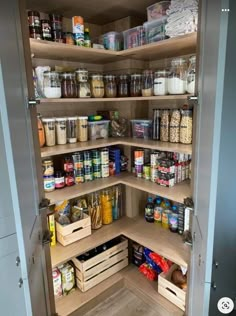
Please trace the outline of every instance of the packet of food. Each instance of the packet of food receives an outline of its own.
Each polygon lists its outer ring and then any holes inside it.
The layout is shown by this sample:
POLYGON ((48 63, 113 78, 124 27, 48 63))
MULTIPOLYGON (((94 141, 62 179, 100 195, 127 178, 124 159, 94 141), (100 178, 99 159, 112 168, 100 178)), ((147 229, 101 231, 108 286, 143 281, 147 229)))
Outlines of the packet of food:
POLYGON ((55 204, 55 209, 54 207, 55 214, 55 218, 57 222, 58 222, 62 225, 66 225, 70 224, 70 204, 68 200, 63 200, 65 201, 60 201, 55 204))

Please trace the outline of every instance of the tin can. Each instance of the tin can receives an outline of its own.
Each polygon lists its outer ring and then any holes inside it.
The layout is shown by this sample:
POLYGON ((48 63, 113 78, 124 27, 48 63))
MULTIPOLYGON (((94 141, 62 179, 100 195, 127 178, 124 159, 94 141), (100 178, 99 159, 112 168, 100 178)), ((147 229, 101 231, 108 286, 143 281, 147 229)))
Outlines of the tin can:
POLYGON ((75 178, 75 182, 76 184, 83 183, 84 181, 84 174, 83 169, 78 169, 80 170, 75 170, 75 175, 74 173, 75 178))
POLYGON ((109 176, 109 164, 102 164, 101 167, 101 174, 102 178, 110 177, 109 176))
POLYGON ((84 157, 84 167, 92 167, 92 153, 90 151, 86 151, 83 153, 84 157))
POLYGON ((134 153, 134 164, 137 165, 143 165, 144 163, 144 150, 135 150, 134 153))
POLYGON ((93 170, 92 166, 85 166, 84 169, 84 176, 85 182, 90 181, 94 180, 93 179, 93 170))
POLYGON ((94 179, 98 179, 101 178, 101 165, 93 165, 93 177, 94 179))
POLYGON ((158 153, 152 153, 150 156, 150 163, 151 167, 155 167, 156 168, 158 167, 158 163, 159 155, 158 153))
POLYGON ((143 165, 135 165, 135 176, 139 178, 142 178, 143 176, 143 165))
POLYGON ((157 182, 158 176, 158 169, 154 168, 150 168, 150 178, 151 182, 155 182, 153 183, 157 182))
POLYGON ((101 154, 99 150, 93 150, 92 153, 92 161, 93 165, 101 165, 101 154))
POLYGON ((105 149, 102 149, 100 153, 101 153, 101 164, 104 165, 108 165, 109 163, 109 150, 107 148, 103 148, 105 149))
POLYGON ((143 178, 147 180, 150 180, 151 174, 151 169, 150 165, 145 165, 143 168, 143 178))
MULTIPOLYGON (((83 154, 81 153, 76 153, 71 157, 73 157, 74 169, 75 170, 79 170, 83 168, 84 167, 84 163, 83 154)), ((70 171, 72 170, 67 170, 70 171)))
POLYGON ((54 168, 53 161, 48 159, 49 160, 44 160, 43 163, 43 175, 46 176, 53 176, 54 174, 54 168))

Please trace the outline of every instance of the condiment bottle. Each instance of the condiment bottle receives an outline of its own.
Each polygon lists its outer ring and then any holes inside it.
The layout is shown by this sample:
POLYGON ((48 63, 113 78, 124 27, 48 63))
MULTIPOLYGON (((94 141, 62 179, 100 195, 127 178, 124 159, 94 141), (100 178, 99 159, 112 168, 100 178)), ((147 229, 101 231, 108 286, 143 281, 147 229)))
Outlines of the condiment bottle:
POLYGON ((154 210, 154 222, 158 224, 161 224, 162 220, 162 216, 163 208, 161 206, 161 199, 162 198, 158 197, 155 199, 154 210))
POLYGON ((153 200, 150 196, 148 199, 148 201, 145 207, 145 218, 147 222, 153 223, 154 221, 154 207, 153 200))

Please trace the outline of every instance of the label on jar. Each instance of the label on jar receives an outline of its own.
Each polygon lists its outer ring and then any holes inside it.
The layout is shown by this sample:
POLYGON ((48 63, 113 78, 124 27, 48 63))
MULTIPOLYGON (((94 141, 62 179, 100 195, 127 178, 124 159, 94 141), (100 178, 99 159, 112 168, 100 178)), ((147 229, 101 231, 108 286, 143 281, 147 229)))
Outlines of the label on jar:
POLYGON ((73 163, 71 162, 65 162, 64 165, 64 170, 65 172, 69 172, 73 171, 74 167, 73 163))
POLYGON ((109 163, 109 151, 107 150, 103 150, 105 151, 101 151, 101 164, 103 164, 104 165, 109 163))
POLYGON ((109 164, 105 165, 101 165, 101 172, 102 178, 109 177, 109 164))
POLYGON ((162 222, 162 216, 163 208, 161 207, 155 207, 154 210, 154 221, 160 223, 162 222))
POLYGON ((75 177, 75 183, 77 184, 85 182, 84 181, 84 176, 83 175, 79 175, 75 177))
POLYGON ((74 178, 73 174, 69 175, 71 174, 67 174, 65 178, 65 184, 66 186, 70 186, 74 185, 74 178))
POLYGON ((55 181, 54 177, 50 177, 48 178, 44 178, 44 191, 47 192, 51 192, 51 191, 55 190, 55 181))
POLYGON ((55 188, 60 189, 58 188, 63 188, 65 185, 65 178, 63 177, 58 177, 60 178, 55 178, 55 188))

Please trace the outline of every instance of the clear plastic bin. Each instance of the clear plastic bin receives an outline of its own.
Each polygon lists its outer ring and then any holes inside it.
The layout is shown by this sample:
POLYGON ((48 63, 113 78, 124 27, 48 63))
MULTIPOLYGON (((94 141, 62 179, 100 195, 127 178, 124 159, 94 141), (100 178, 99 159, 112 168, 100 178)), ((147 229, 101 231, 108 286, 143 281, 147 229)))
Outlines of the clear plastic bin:
POLYGON ((145 120, 139 119, 141 120, 135 119, 137 120, 131 120, 132 128, 132 137, 135 138, 151 139, 152 137, 152 120, 145 120))
POLYGON ((105 48, 106 49, 108 50, 119 51, 123 49, 123 37, 122 33, 114 32, 109 32, 103 35, 103 44, 105 48))
POLYGON ((103 121, 88 122, 88 126, 89 138, 90 140, 103 139, 108 138, 109 136, 109 126, 110 120, 101 120, 103 121))
POLYGON ((168 18, 164 17, 163 18, 149 22, 145 22, 143 25, 145 31, 146 41, 147 44, 158 41, 163 40, 166 38, 165 31, 165 26, 168 18))
POLYGON ((147 8, 147 16, 148 22, 162 18, 164 16, 166 16, 166 9, 167 11, 170 5, 171 1, 160 1, 162 2, 158 2, 148 7, 147 8))
POLYGON ((145 44, 146 43, 145 38, 145 34, 143 26, 138 26, 131 29, 129 29, 123 32, 124 38, 124 49, 127 49, 137 47, 145 44))

